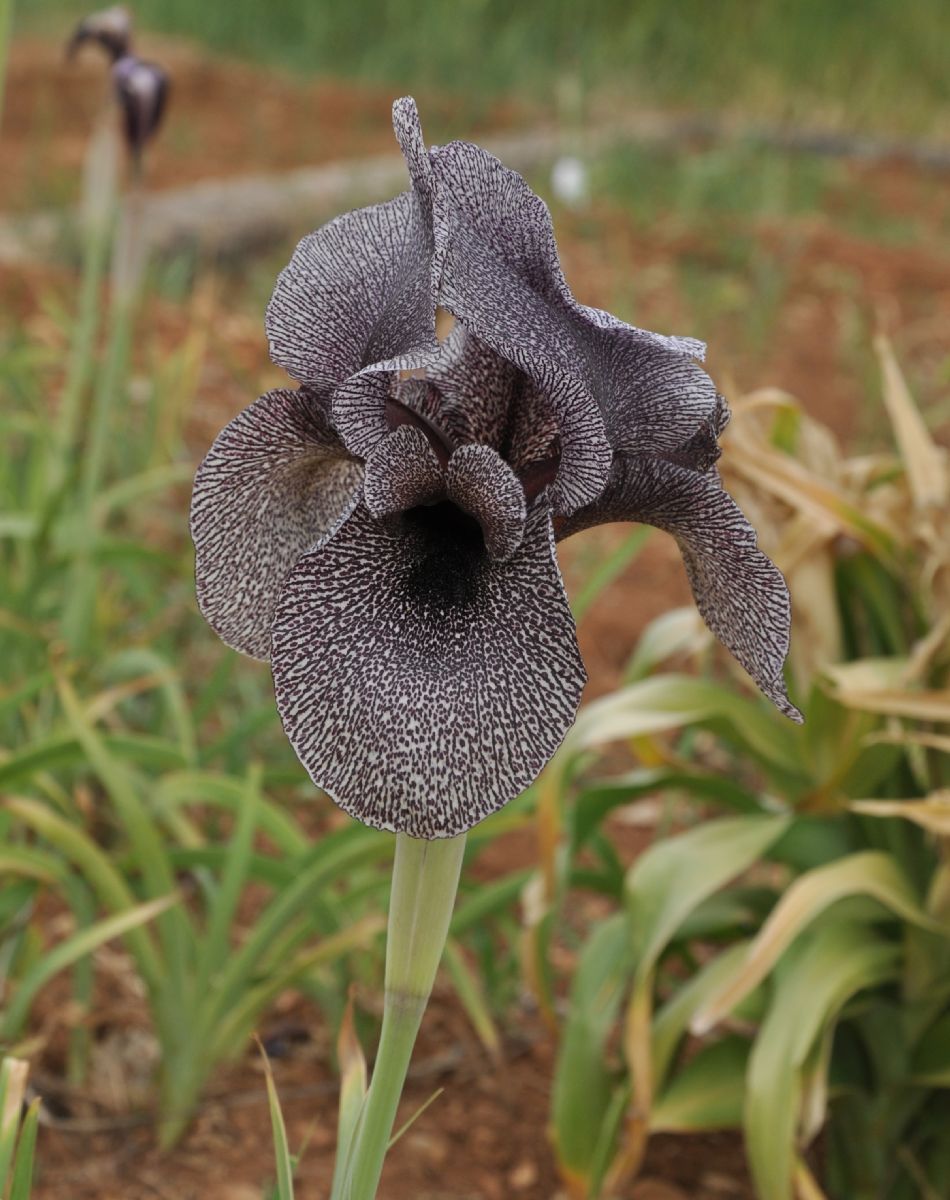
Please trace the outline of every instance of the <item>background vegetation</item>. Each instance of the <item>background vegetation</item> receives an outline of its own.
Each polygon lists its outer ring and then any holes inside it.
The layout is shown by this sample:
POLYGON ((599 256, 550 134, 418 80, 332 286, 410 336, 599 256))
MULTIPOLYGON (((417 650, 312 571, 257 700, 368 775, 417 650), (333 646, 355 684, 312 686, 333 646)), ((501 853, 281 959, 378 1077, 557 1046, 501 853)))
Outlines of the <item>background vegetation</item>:
MULTIPOLYGON (((767 0, 761 4, 743 0, 678 0, 673 6, 660 0, 587 0, 532 0, 514 5, 500 0, 459 0, 451 5, 432 0, 362 0, 357 4, 209 0, 199 5, 185 0, 142 0, 137 9, 142 27, 197 38, 220 53, 234 53, 307 74, 324 71, 406 87, 451 89, 472 107, 495 95, 534 94, 549 103, 558 93, 569 105, 571 89, 598 92, 616 102, 707 109, 743 108, 757 116, 825 117, 844 124, 925 130, 931 128, 935 108, 944 106, 950 96, 943 49, 950 38, 950 14, 941 0, 912 0, 899 8, 885 0, 767 0)), ((84 12, 82 0, 35 0, 22 12, 23 23, 52 23, 84 12)))

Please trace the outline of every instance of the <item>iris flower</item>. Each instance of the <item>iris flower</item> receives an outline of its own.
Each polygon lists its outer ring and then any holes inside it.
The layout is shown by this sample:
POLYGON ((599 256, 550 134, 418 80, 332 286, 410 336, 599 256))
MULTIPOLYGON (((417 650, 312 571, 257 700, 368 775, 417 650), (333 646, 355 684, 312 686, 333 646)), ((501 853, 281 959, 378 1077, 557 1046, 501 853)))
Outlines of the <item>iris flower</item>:
POLYGON ((277 283, 265 317, 272 359, 300 384, 266 393, 225 427, 197 472, 192 509, 199 605, 208 621, 229 646, 271 663, 280 716, 289 739, 313 781, 349 813, 372 826, 426 839, 456 836, 501 807, 531 783, 550 759, 574 720, 586 677, 555 553, 556 541, 604 521, 643 521, 670 532, 679 544, 698 607, 710 627, 780 710, 797 719, 781 677, 789 639, 788 590, 714 470, 728 409, 700 365, 702 343, 647 332, 575 301, 561 273, 549 211, 518 174, 466 141, 426 149, 413 100, 394 104, 394 127, 411 175, 411 188, 388 202, 342 215, 302 240, 277 283), (437 306, 456 319, 449 337, 436 339, 437 306))

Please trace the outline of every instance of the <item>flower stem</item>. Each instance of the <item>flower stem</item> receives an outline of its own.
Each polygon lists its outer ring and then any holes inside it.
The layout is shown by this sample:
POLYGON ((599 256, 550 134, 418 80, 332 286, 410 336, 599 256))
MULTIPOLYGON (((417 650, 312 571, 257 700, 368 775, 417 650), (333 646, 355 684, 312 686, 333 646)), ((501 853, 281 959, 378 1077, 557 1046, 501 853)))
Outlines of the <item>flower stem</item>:
POLYGON ((346 1200, 374 1200, 412 1052, 445 944, 459 880, 465 837, 425 842, 400 833, 397 837, 390 906, 386 962, 384 1011, 380 1041, 372 1078, 350 1154, 350 1164, 343 1193, 346 1200))

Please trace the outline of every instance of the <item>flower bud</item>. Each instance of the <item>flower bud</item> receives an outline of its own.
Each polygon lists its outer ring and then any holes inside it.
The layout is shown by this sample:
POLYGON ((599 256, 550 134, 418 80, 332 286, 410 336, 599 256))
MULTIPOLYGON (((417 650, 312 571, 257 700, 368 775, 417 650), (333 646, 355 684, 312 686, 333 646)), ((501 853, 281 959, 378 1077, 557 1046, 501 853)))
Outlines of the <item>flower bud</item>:
POLYGON ((169 87, 168 75, 157 64, 141 60, 131 55, 124 55, 113 65, 112 74, 116 94, 122 113, 124 129, 128 146, 133 158, 138 161, 146 143, 157 130, 165 109, 169 87))
POLYGON ((132 24, 130 12, 123 5, 116 5, 92 14, 81 21, 74 31, 67 45, 67 58, 72 59, 84 43, 91 42, 100 46, 113 63, 130 52, 132 24))

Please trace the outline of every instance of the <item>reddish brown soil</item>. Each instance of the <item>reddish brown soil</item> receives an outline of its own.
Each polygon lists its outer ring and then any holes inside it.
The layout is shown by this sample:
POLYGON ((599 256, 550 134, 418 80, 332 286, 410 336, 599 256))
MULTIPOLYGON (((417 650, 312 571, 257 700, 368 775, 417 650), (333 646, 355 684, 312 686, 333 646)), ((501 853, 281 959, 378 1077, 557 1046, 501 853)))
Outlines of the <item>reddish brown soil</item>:
MULTIPOLYGON (((553 1043, 536 1022, 526 1019, 507 1031, 501 1062, 493 1064, 450 999, 438 995, 429 1010, 398 1120, 405 1121, 439 1089, 445 1089, 390 1154, 381 1186, 380 1200, 505 1200, 509 1197, 543 1200, 563 1196, 546 1134, 553 1043)), ((251 1057, 235 1068, 219 1072, 186 1138, 171 1154, 159 1152, 150 1126, 126 1115, 81 1116, 90 1107, 77 1104, 73 1115, 60 1098, 54 1125, 41 1131, 36 1200, 152 1200, 255 1200, 273 1177, 272 1143, 261 1068, 251 1057)), ((322 1200, 328 1195, 333 1166, 336 1112, 335 1080, 327 1060, 327 1047, 307 1038, 307 1031, 319 1027, 314 1012, 296 1001, 263 1031, 292 1030, 289 1055, 273 1064, 292 1149, 306 1145, 297 1176, 299 1200, 322 1200)), ((629 1200, 751 1200, 739 1147, 734 1137, 724 1135, 682 1140, 656 1138, 639 1181, 628 1189, 629 1200)))

